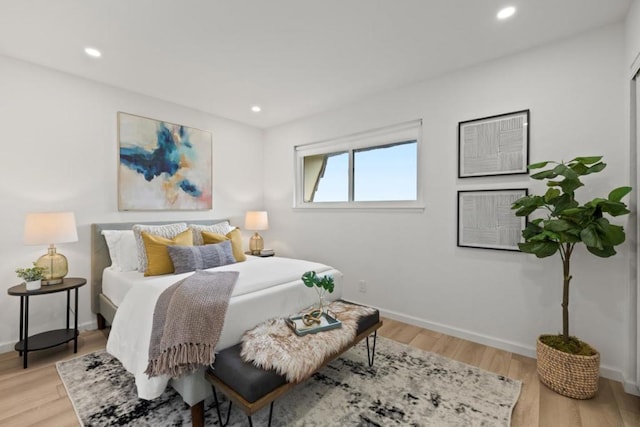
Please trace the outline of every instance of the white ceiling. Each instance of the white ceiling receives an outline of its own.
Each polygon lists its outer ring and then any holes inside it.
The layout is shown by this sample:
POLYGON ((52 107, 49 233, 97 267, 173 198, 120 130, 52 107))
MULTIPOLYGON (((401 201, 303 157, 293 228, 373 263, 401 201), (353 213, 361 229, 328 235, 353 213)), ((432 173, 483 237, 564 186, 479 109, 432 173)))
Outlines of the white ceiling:
POLYGON ((256 126, 269 127, 341 106, 383 91, 423 80, 436 75, 529 48, 622 20, 632 0, 113 0, 0 0, 0 53, 256 126), (495 19, 496 11, 506 5, 515 5, 518 11, 511 20, 500 22, 495 19), (87 45, 102 50, 102 59, 91 59, 82 52, 87 45), (264 111, 258 114, 249 111, 253 104, 260 104, 264 111))

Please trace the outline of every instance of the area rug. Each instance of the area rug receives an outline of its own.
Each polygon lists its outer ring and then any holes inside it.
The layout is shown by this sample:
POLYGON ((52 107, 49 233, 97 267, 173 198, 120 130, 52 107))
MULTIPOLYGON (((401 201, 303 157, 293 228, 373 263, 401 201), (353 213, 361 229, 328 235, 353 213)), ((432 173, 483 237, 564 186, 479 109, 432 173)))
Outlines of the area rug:
MULTIPOLYGON (((275 402, 272 426, 405 426, 510 426, 511 413, 520 393, 521 382, 383 338, 378 337, 374 367, 368 367, 366 344, 360 343, 275 402)), ((57 368, 82 425, 87 426, 187 426, 191 425, 190 410, 171 387, 159 398, 149 401, 137 398, 133 377, 125 371, 117 360, 103 350, 73 359, 57 363, 57 368)), ((234 427, 247 426, 247 418, 239 408, 233 408, 229 425, 234 427)), ((206 407, 206 426, 218 426, 215 408, 210 402, 206 407)), ((253 416, 254 425, 267 425, 268 411, 268 406, 253 416)))

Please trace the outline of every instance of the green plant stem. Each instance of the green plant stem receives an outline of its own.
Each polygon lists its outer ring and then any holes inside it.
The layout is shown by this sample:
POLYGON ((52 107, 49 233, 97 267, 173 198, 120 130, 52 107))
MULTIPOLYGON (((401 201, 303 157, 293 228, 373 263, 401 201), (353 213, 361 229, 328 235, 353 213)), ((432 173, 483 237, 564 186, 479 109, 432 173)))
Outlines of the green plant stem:
POLYGON ((565 342, 569 342, 569 313, 568 309, 569 303, 569 296, 570 282, 572 278, 570 274, 570 261, 572 252, 574 248, 575 243, 567 243, 560 246, 560 251, 563 267, 563 290, 562 309, 563 331, 562 335, 565 342))
POLYGON ((321 306, 321 310, 323 310, 323 306, 322 301, 323 303, 323 297, 327 290, 323 289, 322 288, 322 292, 318 287, 314 287, 319 297, 319 301, 321 306))

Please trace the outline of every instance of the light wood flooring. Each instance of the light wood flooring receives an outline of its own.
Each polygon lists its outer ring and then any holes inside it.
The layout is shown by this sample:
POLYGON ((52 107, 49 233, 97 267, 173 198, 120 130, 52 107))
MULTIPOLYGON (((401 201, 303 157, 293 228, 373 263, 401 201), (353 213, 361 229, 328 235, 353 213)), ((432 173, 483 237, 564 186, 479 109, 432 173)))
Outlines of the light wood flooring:
MULTIPOLYGON (((601 378, 598 395, 594 399, 583 401, 571 399, 558 395, 541 384, 537 378, 534 359, 489 347, 388 319, 384 319, 384 325, 379 332, 382 336, 425 350, 431 351, 468 364, 522 381, 523 385, 520 397, 513 414, 512 426, 574 427, 640 426, 640 398, 625 393, 620 383, 601 378)), ((72 353, 72 343, 54 348, 29 354, 29 366, 27 370, 22 370, 22 360, 15 351, 0 355, 0 426, 79 426, 74 411, 55 367, 55 361, 74 357, 105 348, 106 336, 102 331, 87 331, 80 334, 77 356, 72 353)))

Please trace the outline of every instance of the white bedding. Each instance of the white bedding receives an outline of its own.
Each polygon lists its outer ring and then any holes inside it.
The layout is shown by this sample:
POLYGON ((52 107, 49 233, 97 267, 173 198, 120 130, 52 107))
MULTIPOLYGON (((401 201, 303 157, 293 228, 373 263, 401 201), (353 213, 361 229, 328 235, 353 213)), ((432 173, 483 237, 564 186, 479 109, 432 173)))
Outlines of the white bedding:
MULTIPOLYGON (((328 296, 331 301, 342 296, 342 273, 326 265, 308 261, 277 257, 264 258, 248 257, 247 261, 216 268, 211 271, 239 271, 240 275, 230 301, 223 330, 216 349, 220 350, 238 343, 244 331, 267 319, 293 313, 316 302, 317 296, 315 291, 304 286, 299 278, 304 272, 314 270, 320 275, 328 274, 334 277, 336 286, 333 293, 328 296)), ((112 295, 107 295, 115 303, 113 297, 121 300, 112 325, 107 345, 107 351, 120 360, 124 367, 134 375, 139 397, 146 399, 154 399, 162 394, 169 380, 166 376, 148 379, 144 372, 147 366, 149 341, 155 304, 162 290, 193 273, 147 277, 138 272, 118 272, 106 269, 103 276, 113 284, 120 282, 120 290, 109 289, 112 295)), ((211 386, 205 381, 202 370, 171 382, 187 404, 193 405, 211 395, 211 386)))

